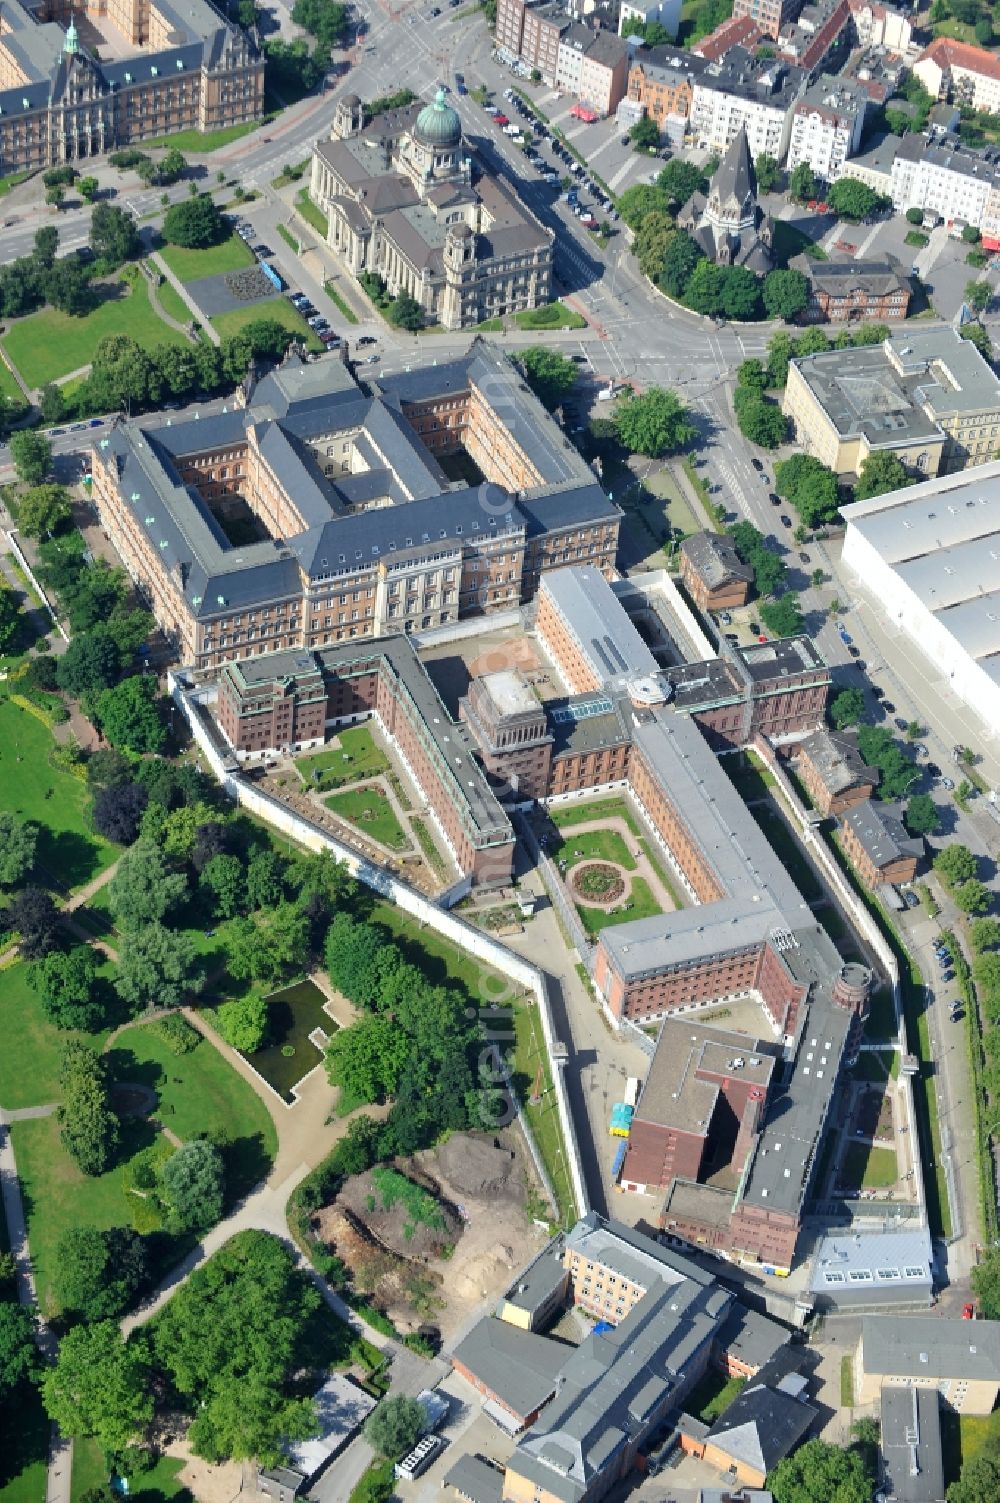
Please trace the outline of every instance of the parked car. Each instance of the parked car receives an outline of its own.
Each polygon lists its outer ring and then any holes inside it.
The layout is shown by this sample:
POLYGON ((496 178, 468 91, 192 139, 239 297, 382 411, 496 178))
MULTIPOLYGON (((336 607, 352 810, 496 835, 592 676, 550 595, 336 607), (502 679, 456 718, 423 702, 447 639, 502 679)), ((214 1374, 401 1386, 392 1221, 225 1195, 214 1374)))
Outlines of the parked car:
POLYGON ((944 776, 939 779, 941 787, 949 791, 953 790, 955 786, 954 781, 948 777, 944 776))
POLYGON ((851 658, 860 659, 860 651, 855 645, 850 644, 847 649, 851 658))
POLYGON ((940 778, 941 774, 941 768, 935 763, 931 762, 927 764, 927 773, 933 778, 940 778))
MULTIPOLYGON (((894 703, 882 697, 882 709, 889 715, 895 715, 896 707, 894 703)), ((905 721, 903 727, 905 730, 905 721)), ((884 696, 884 691, 881 692, 884 696)))
POLYGON ((363 335, 358 338, 356 342, 359 347, 370 346, 377 343, 377 339, 375 336, 363 335))
POLYGON ((798 554, 798 558, 800 562, 807 564, 811 561, 807 552, 800 550, 798 554))
POLYGON ((732 617, 729 611, 724 610, 720 614, 720 620, 724 626, 728 626, 732 624, 732 617))
POLYGON ((907 727, 907 721, 902 717, 897 716, 893 722, 896 728, 900 731, 905 732, 907 727))
POLYGON ((785 528, 791 529, 793 525, 791 518, 787 514, 781 513, 780 518, 781 523, 785 528))
POLYGON ((776 507, 780 506, 782 504, 781 499, 776 493, 772 492, 769 495, 769 499, 772 505, 776 507))
POLYGON ((763 473, 764 467, 760 459, 756 457, 752 457, 751 462, 755 470, 759 473, 763 473))
POLYGON ((905 890, 902 895, 905 905, 911 909, 919 907, 919 899, 916 893, 910 890, 905 890))

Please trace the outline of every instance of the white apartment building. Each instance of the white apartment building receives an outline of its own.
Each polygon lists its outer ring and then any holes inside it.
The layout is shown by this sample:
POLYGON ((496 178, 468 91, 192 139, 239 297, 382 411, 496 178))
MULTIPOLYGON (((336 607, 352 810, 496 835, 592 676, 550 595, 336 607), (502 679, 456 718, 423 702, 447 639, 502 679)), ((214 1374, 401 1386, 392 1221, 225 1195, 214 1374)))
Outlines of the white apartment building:
POLYGON ((905 53, 912 43, 912 25, 909 17, 899 11, 871 0, 850 0, 850 9, 859 45, 865 49, 875 47, 899 54, 905 53))
POLYGON ((672 37, 676 37, 682 14, 682 0, 623 0, 620 6, 619 29, 620 35, 625 22, 631 19, 638 19, 645 23, 651 21, 658 21, 672 37))
POLYGON ((627 90, 630 52, 627 43, 612 31, 595 32, 585 25, 574 23, 560 40, 554 81, 558 87, 572 94, 604 116, 614 112, 627 90))
POLYGON ((968 104, 976 109, 994 113, 1000 111, 1000 58, 987 50, 949 38, 938 37, 921 55, 913 67, 913 73, 935 98, 946 98, 958 104, 968 104))
POLYGON ((774 59, 756 60, 743 47, 735 47, 693 81, 689 130, 695 143, 722 155, 742 127, 746 130, 751 159, 765 153, 783 163, 787 152, 792 122, 792 107, 806 86, 807 75, 803 69, 792 67, 774 59))
POLYGON ((894 207, 899 214, 915 208, 936 213, 948 224, 959 221, 982 228, 997 219, 996 200, 1000 199, 1000 161, 991 159, 994 154, 978 153, 964 146, 953 136, 935 137, 929 133, 924 135, 911 134, 902 139, 892 165, 890 190, 894 207))
POLYGON ((863 87, 824 75, 802 95, 793 108, 786 166, 789 172, 801 163, 806 163, 818 177, 827 182, 836 181, 844 164, 859 149, 867 112, 871 102, 863 87))

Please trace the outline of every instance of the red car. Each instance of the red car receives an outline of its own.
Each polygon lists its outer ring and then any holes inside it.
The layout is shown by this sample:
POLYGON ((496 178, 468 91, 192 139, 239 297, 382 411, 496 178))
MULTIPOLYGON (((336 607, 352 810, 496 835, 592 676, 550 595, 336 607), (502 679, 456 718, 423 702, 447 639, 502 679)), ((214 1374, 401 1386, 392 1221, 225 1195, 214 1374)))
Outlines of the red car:
POLYGON ((510 123, 508 117, 502 113, 494 117, 496 125, 503 127, 510 123))
POLYGON ((975 1308, 973 1303, 967 1303, 963 1306, 962 1313, 962 1319, 971 1320, 975 1319, 975 1308))
POLYGON ((816 206, 817 212, 826 214, 825 213, 829 212, 829 205, 825 202, 819 202, 816 206))

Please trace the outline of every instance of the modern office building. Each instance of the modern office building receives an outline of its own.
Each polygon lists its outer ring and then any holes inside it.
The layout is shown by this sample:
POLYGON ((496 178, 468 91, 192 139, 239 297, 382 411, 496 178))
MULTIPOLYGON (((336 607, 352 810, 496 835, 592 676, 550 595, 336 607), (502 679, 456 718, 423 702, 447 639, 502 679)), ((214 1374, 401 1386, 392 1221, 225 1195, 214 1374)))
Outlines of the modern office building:
POLYGON ((1000 464, 994 463, 845 507, 847 526, 843 552, 844 563, 855 576, 888 629, 905 635, 924 667, 928 681, 945 684, 949 695, 980 719, 988 736, 1000 732, 1000 464))
POLYGON ((469 615, 513 607, 533 598, 544 570, 575 562, 613 568, 620 514, 509 361, 485 342, 475 341, 465 356, 362 385, 332 356, 307 364, 294 355, 262 381, 249 383, 244 405, 216 416, 158 427, 121 419, 95 445, 92 456, 93 494, 102 525, 182 662, 198 672, 274 651, 317 648, 442 625, 469 615), (238 521, 240 543, 231 543, 225 531, 238 521), (465 480, 448 479, 456 462, 465 480), (260 541, 242 541, 253 527, 260 541), (468 484, 470 469, 483 478, 468 484))
MULTIPOLYGON (((310 198, 327 218, 327 241, 355 277, 367 274, 380 277, 392 295, 406 294, 417 300, 427 319, 453 330, 471 327, 493 317, 534 308, 550 302, 554 235, 534 217, 508 179, 484 171, 476 173, 464 146, 460 118, 439 87, 432 103, 390 110, 367 122, 365 108, 356 95, 346 95, 339 101, 330 138, 316 142, 311 160, 310 198)), ((624 90, 624 59, 619 70, 624 90)))
POLYGON ((259 119, 263 115, 264 59, 256 40, 206 0, 113 0, 108 4, 93 0, 77 9, 62 0, 32 4, 25 0, 6 0, 0 18, 0 176, 82 160, 181 130, 210 131, 259 119))
POLYGON ((892 334, 881 346, 835 350, 790 361, 783 409, 794 425, 798 444, 840 474, 857 474, 871 452, 892 451, 917 476, 934 476, 986 463, 995 454, 1000 430, 1000 382, 976 348, 951 328, 928 331, 907 330, 892 334))

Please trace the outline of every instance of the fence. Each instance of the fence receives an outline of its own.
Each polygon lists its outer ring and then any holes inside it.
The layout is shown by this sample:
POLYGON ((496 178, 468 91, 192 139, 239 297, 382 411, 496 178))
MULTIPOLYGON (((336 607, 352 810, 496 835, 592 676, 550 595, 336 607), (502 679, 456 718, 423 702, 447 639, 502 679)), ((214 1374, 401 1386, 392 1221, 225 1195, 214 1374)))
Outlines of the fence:
MULTIPOLYGON (((182 679, 172 671, 168 676, 168 688, 216 779, 234 801, 310 850, 329 850, 346 865, 351 875, 466 952, 494 968, 534 995, 542 1027, 576 1207, 581 1216, 589 1207, 581 1160, 562 1071, 563 1062, 556 1051, 550 999, 544 973, 497 941, 453 913, 446 912, 429 899, 358 854, 337 839, 250 782, 225 755, 213 731, 206 723, 204 710, 189 693, 182 679)), ((517 1102, 518 1118, 536 1166, 541 1160, 527 1120, 517 1102)), ((556 1205, 551 1185, 542 1167, 543 1183, 556 1205)), ((487 996, 490 1003, 499 999, 487 996)))

